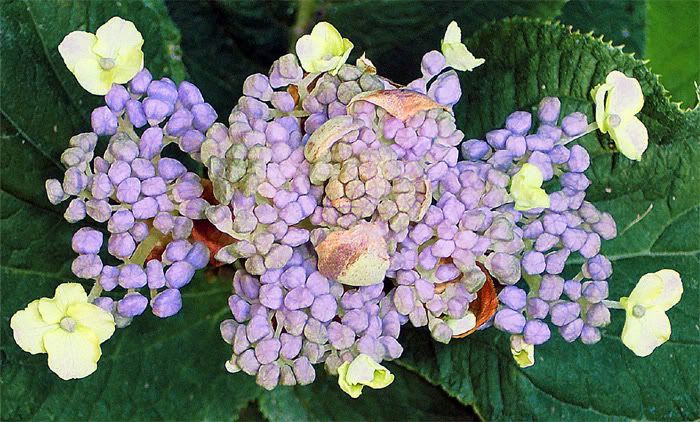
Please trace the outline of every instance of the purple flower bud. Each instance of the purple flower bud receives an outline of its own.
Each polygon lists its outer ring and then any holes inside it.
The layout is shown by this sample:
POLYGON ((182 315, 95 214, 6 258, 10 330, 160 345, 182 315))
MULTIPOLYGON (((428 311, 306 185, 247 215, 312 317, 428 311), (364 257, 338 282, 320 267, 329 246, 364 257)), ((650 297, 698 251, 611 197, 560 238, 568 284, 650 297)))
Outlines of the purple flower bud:
POLYGON ((292 310, 300 309, 309 307, 313 303, 314 299, 313 295, 310 290, 304 287, 296 287, 287 293, 284 302, 286 308, 292 310))
POLYGON ((560 274, 563 270, 570 253, 568 249, 564 248, 557 251, 553 253, 548 254, 546 258, 546 272, 550 274, 560 274))
POLYGON ((172 264, 165 272, 166 284, 168 287, 178 289, 188 284, 194 275, 195 269, 191 264, 185 261, 180 261, 172 264))
POLYGON ((446 66, 446 59, 439 51, 433 50, 424 54, 424 55, 421 61, 421 71, 424 78, 429 79, 441 72, 446 66))
POLYGON ((103 243, 103 234, 95 229, 83 227, 74 234, 72 238, 72 247, 73 251, 79 254, 98 254, 103 243))
MULTIPOLYGON (((507 150, 511 153, 513 157, 521 157, 527 152, 528 144, 525 137, 518 135, 514 135, 507 138, 505 146, 507 150)), ((530 138, 530 136, 527 137, 530 138)))
POLYGON ((135 128, 140 128, 147 124, 147 118, 145 113, 141 102, 137 100, 132 99, 127 101, 125 107, 127 116, 129 120, 135 128))
POLYGON ((245 351, 237 358, 236 363, 240 367, 242 371, 249 375, 256 375, 260 366, 260 364, 255 357, 254 350, 250 349, 245 351))
POLYGON ((268 364, 274 362, 279 356, 281 345, 280 340, 273 338, 260 341, 255 347, 255 354, 258 361, 262 364, 268 364))
POLYGON ((102 262, 99 256, 94 254, 87 254, 85 255, 80 255, 72 261, 71 270, 76 276, 85 279, 92 279, 96 278, 100 275, 102 268, 102 262))
POLYGON ((573 280, 567 280, 564 284, 564 292, 571 301, 577 301, 581 297, 582 287, 581 283, 577 281, 573 280))
POLYGON ((582 319, 578 318, 573 321, 559 328, 560 334, 565 341, 569 342, 573 342, 578 338, 581 333, 584 324, 582 319))
POLYGON ((540 151, 534 151, 528 160, 528 163, 535 165, 541 172, 545 181, 552 179, 553 175, 553 169, 551 164, 551 160, 547 154, 540 151))
POLYGON ((322 322, 327 322, 331 320, 336 314, 337 308, 337 304, 335 298, 329 294, 324 294, 326 295, 319 296, 315 299, 311 307, 311 313, 314 318, 322 322))
POLYGON ((165 132, 169 135, 177 137, 181 136, 187 131, 191 129, 193 121, 193 116, 188 109, 180 109, 173 114, 168 121, 165 126, 165 132))
POLYGON ((495 149, 500 150, 504 149, 506 146, 506 140, 513 134, 509 130, 503 129, 497 129, 499 130, 494 130, 486 133, 486 142, 490 145, 495 149))
POLYGON ((542 253, 535 251, 527 251, 523 256, 522 261, 522 265, 523 269, 527 274, 532 275, 540 274, 545 271, 546 265, 545 261, 545 257, 542 253))
POLYGON ((583 343, 588 345, 597 343, 601 338, 601 334, 599 329, 591 326, 585 323, 581 332, 580 338, 583 343))
POLYGON ((550 138, 543 136, 535 134, 536 135, 528 135, 526 138, 527 145, 527 149, 531 151, 540 151, 547 152, 551 150, 554 146, 554 141, 550 138))
POLYGON ((525 317, 521 313, 508 308, 503 308, 496 313, 494 320, 494 326, 500 330, 512 334, 518 334, 522 332, 526 322, 525 317))
POLYGON ((158 175, 167 181, 173 180, 185 174, 187 170, 184 165, 175 159, 169 158, 162 158, 157 162, 157 167, 158 175))
POLYGON ((568 188, 577 191, 585 191, 589 187, 591 183, 589 179, 582 173, 565 173, 560 176, 560 180, 562 187, 568 188))
POLYGON ((193 117, 193 125, 195 129, 205 132, 209 129, 216 120, 218 116, 212 106, 207 103, 200 103, 192 106, 191 110, 193 117))
POLYGON ((588 233, 587 239, 583 246, 579 249, 579 253, 585 258, 591 258, 599 253, 600 249, 601 242, 599 234, 593 233, 588 233))
POLYGON ((89 180, 85 173, 81 171, 78 167, 71 167, 65 172, 63 184, 63 189, 66 193, 70 195, 77 196, 86 188, 89 180))
POLYGON ((539 102, 538 113, 538 118, 540 122, 555 125, 558 119, 561 108, 561 104, 559 99, 555 97, 545 97, 539 102))
POLYGON ((496 279, 503 284, 515 284, 520 280, 521 276, 520 261, 513 255, 499 252, 491 255, 489 258, 490 270, 496 279))
POLYGON ((601 327, 610 324, 610 312, 608 308, 602 303, 597 303, 590 306, 586 312, 586 323, 594 327, 601 327))
POLYGON ((54 179, 50 179, 46 181, 45 186, 48 198, 51 204, 56 205, 66 199, 66 195, 63 189, 61 184, 58 180, 54 179))
POLYGON ((561 238, 563 243, 566 248, 572 251, 577 251, 583 247, 586 242, 588 235, 584 230, 576 228, 568 228, 562 234, 561 238))
POLYGON ((108 231, 111 233, 123 233, 129 231, 133 226, 135 221, 132 212, 126 209, 121 209, 112 214, 112 215, 108 222, 108 231))
POLYGON ((532 122, 532 117, 530 113, 522 111, 516 111, 508 116, 506 120, 505 126, 507 130, 514 134, 518 135, 522 135, 526 134, 529 130, 531 126, 532 122))
POLYGON ((199 131, 193 129, 185 132, 181 137, 179 141, 180 148, 185 152, 191 153, 200 151, 201 146, 205 139, 205 135, 199 131))
POLYGON ((281 57, 273 63, 270 72, 270 82, 272 87, 275 88, 286 86, 293 83, 297 83, 303 78, 303 70, 298 64, 296 56, 292 54, 288 54, 281 57))
POLYGON ((145 272, 146 273, 148 286, 151 289, 159 289, 165 286, 165 279, 163 267, 162 262, 155 259, 148 261, 145 272))
POLYGON ((145 115, 148 122, 151 126, 155 126, 159 124, 164 121, 167 116, 171 113, 172 109, 172 105, 168 104, 167 102, 160 99, 148 97, 142 103, 143 110, 145 115))
POLYGON ((191 108, 193 105, 198 104, 204 102, 203 96, 198 88, 193 84, 187 81, 183 81, 178 88, 178 98, 181 104, 187 108, 191 108))
POLYGON ((147 91, 148 87, 152 80, 152 75, 148 70, 144 68, 134 76, 129 85, 129 88, 132 93, 139 95, 143 94, 147 91))
MULTIPOLYGON (((570 157, 570 151, 566 146, 562 145, 555 145, 553 149, 549 151, 548 155, 552 163, 557 165, 566 163, 570 157)), ((556 137, 555 141, 559 140, 559 137, 556 137)), ((558 135, 561 135, 560 130, 558 135)))
POLYGON ((179 290, 175 289, 166 289, 155 296, 151 302, 152 312, 157 316, 161 318, 166 318, 175 315, 182 307, 182 299, 179 290))
POLYGON ((585 277, 590 278, 594 280, 605 280, 611 276, 612 272, 612 264, 605 256, 601 255, 596 255, 586 261, 582 268, 583 273, 585 277))
POLYGON ((545 252, 549 250, 555 246, 559 241, 558 237, 549 233, 542 233, 537 239, 534 246, 537 251, 541 252, 545 252))
POLYGON ((210 255, 210 251, 204 243, 200 242, 195 242, 185 257, 184 260, 188 262, 197 270, 204 268, 209 263, 210 255))
POLYGON ((564 280, 561 277, 554 275, 547 274, 543 276, 540 284, 538 292, 538 296, 544 300, 549 301, 555 301, 559 299, 563 291, 564 280))
POLYGON ((121 233, 117 234, 112 234, 108 241, 108 250, 110 254, 116 257, 121 259, 125 259, 131 256, 134 251, 136 247, 135 243, 132 237, 129 233, 121 233))
POLYGON ((273 334, 272 329, 266 317, 262 315, 256 315, 251 318, 249 323, 246 328, 246 331, 248 339, 251 343, 255 343, 262 339, 270 337, 273 334))
POLYGON ((542 319, 546 317, 549 311, 549 305, 543 300, 539 298, 535 297, 527 298, 527 313, 529 317, 537 319, 542 319))
POLYGON ((138 293, 127 293, 122 300, 117 301, 117 312, 121 315, 127 317, 133 317, 142 314, 145 310, 148 304, 148 299, 142 295, 138 293))
POLYGON ((111 313, 113 309, 114 303, 113 299, 108 297, 99 297, 94 300, 93 304, 97 306, 110 313, 111 313))
POLYGON ((589 155, 585 149, 579 145, 575 145, 571 147, 570 157, 567 163, 569 169, 573 172, 584 172, 588 168, 590 164, 590 160, 589 155))
POLYGON ((186 240, 177 240, 171 242, 167 245, 163 254, 164 262, 175 262, 184 260, 186 256, 192 247, 192 245, 186 240))
POLYGON ((114 84, 108 92, 105 97, 105 101, 107 105, 114 113, 118 113, 122 111, 125 107, 126 103, 130 98, 130 96, 126 89, 123 85, 114 84))
POLYGON ((178 92, 171 80, 164 78, 160 80, 153 81, 148 85, 147 93, 149 98, 155 98, 163 101, 169 104, 174 104, 178 97, 178 92))
MULTIPOLYGON (((110 218, 111 214, 111 207, 106 200, 96 200, 88 200, 85 204, 85 210, 90 217, 94 220, 98 222, 102 223, 106 221, 110 218)), ((72 204, 76 201, 72 201, 70 205, 74 205, 72 204)))
POLYGON ((113 185, 117 185, 128 178, 131 174, 131 168, 129 164, 123 161, 118 160, 113 162, 108 171, 108 176, 113 185))
POLYGON ((243 95, 250 96, 264 101, 268 101, 271 99, 273 90, 270 85, 268 77, 260 73, 256 73, 247 77, 243 85, 243 95))
POLYGON ((583 283, 582 288, 582 295, 588 302, 593 303, 597 303, 608 297, 608 283, 605 281, 591 281, 583 283))
POLYGON ((552 323, 560 327, 561 327, 577 319, 580 313, 580 305, 575 302, 560 302, 551 306, 550 314, 552 323))
POLYGON ((541 220, 535 220, 524 227, 523 233, 523 237, 527 239, 535 239, 543 233, 544 229, 541 220))
POLYGON ((250 305, 244 300, 240 297, 236 295, 233 295, 229 297, 228 303, 234 317, 238 322, 244 322, 249 318, 250 314, 250 305))
POLYGON ((236 332, 239 326, 237 322, 231 319, 228 319, 221 322, 219 326, 222 338, 225 342, 229 344, 233 344, 236 332))
POLYGON ((562 129, 567 136, 570 137, 576 136, 584 133, 588 124, 587 117, 585 114, 579 112, 575 112, 568 115, 562 119, 562 123, 561 125, 562 129))
POLYGON ((439 103, 448 106, 452 106, 458 102, 462 93, 459 78, 454 70, 451 70, 441 74, 432 82, 428 91, 428 96, 429 96, 439 103))
POLYGON ((526 323, 523 331, 524 335, 524 339, 526 343, 534 345, 539 345, 544 343, 550 338, 551 334, 550 330, 547 324, 540 320, 531 320, 526 323))
POLYGON ((308 358, 304 357, 300 357, 294 361, 293 368, 294 374, 296 378, 299 385, 307 385, 311 383, 315 380, 315 371, 308 358))
POLYGON ((135 203, 138 199, 141 192, 141 183, 139 179, 135 177, 129 177, 120 183, 117 187, 116 195, 118 200, 123 203, 131 204, 135 203))
POLYGON ((158 127, 152 127, 145 130, 142 135, 139 143, 140 157, 150 160, 161 153, 163 145, 163 131, 158 127))
POLYGON ((600 220, 592 225, 593 230, 600 235, 600 237, 606 240, 612 239, 617 235, 616 224, 612 216, 608 213, 602 213, 600 216, 600 220))
POLYGON ((104 266, 97 280, 104 290, 109 291, 113 290, 118 284, 118 279, 120 271, 119 267, 108 266, 104 266))
POLYGON ((525 307, 526 303, 526 292, 518 287, 512 286, 507 286, 499 293, 498 297, 501 303, 514 310, 519 311, 525 307))
POLYGON ((344 314, 341 320, 342 324, 347 326, 354 330, 356 333, 360 333, 365 330, 368 326, 369 322, 367 313, 360 309, 353 309, 344 314))
POLYGON ((92 129, 97 135, 104 136, 102 135, 110 136, 115 134, 117 130, 118 124, 117 118, 107 106, 95 108, 91 114, 91 123, 92 129))
POLYGON ((143 269, 139 265, 135 264, 126 264, 121 267, 118 280, 119 281, 119 285, 127 289, 132 288, 139 288, 144 287, 147 283, 147 276, 143 269))

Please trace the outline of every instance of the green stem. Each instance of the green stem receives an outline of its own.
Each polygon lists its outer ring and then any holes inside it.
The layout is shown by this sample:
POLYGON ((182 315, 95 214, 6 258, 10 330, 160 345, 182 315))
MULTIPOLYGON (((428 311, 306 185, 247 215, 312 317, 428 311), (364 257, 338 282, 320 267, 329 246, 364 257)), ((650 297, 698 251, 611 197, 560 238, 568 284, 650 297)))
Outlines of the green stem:
POLYGON ((607 307, 610 309, 624 309, 620 302, 616 301, 607 300, 603 300, 602 303, 607 307))
POLYGON ((139 245, 135 251, 132 255, 127 261, 127 263, 133 263, 142 266, 149 255, 153 249, 164 236, 156 229, 151 229, 149 234, 139 245))
POLYGON ((298 0, 296 19, 294 25, 290 28, 289 39, 289 51, 294 53, 296 42, 301 36, 308 31, 308 28, 316 12, 316 0, 298 0))
POLYGON ((571 138, 565 139, 561 139, 563 140, 558 143, 561 145, 566 145, 590 133, 599 129, 599 128, 596 122, 594 122, 589 124, 584 132, 578 135, 571 138))

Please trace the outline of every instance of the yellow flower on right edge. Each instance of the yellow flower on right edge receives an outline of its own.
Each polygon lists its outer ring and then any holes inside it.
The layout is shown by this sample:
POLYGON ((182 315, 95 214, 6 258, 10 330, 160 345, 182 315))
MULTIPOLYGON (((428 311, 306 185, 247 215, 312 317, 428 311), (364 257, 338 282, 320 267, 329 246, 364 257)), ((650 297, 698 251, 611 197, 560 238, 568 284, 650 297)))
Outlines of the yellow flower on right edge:
POLYGON ((620 303, 626 312, 626 318, 621 337, 624 344, 637 355, 641 357, 650 355, 654 349, 664 343, 670 338, 671 332, 670 322, 665 312, 679 302, 683 291, 683 287, 679 273, 669 269, 663 269, 657 272, 645 274, 639 281, 628 297, 621 297, 620 303))
POLYGON ((636 79, 628 77, 619 71, 613 71, 607 75, 605 83, 595 87, 591 92, 595 102, 595 111, 596 123, 602 133, 609 133, 619 151, 629 159, 638 161, 648 146, 648 135, 646 127, 635 115, 640 112, 644 104, 644 97, 639 83, 636 79))

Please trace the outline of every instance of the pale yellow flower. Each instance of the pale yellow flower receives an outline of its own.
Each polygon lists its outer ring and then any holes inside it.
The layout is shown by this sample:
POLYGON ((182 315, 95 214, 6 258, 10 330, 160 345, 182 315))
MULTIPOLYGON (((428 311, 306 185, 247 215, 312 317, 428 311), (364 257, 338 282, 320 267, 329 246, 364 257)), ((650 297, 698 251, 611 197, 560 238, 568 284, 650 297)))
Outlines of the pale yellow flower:
POLYGON ((637 355, 643 357, 652 353, 654 349, 664 343, 670 338, 671 332, 670 322, 665 312, 679 302, 683 291, 682 281, 678 272, 668 269, 663 269, 655 273, 648 273, 641 277, 639 281, 628 297, 621 297, 620 303, 626 312, 626 318, 621 337, 624 344, 637 355))
POLYGON ((445 321, 448 327, 452 330, 453 336, 457 336, 465 333, 473 329, 476 325, 476 316, 469 310, 464 317, 457 319, 447 318, 445 321))
POLYGON ((350 53, 354 46, 348 39, 342 37, 334 26, 326 22, 320 22, 313 27, 311 34, 302 36, 296 43, 296 52, 302 66, 306 71, 311 73, 328 72, 335 75, 343 64, 347 61, 350 53))
POLYGON ((367 386, 374 389, 380 389, 385 387, 392 383, 394 379, 394 375, 386 368, 379 364, 366 354, 360 354, 350 363, 345 361, 338 369, 338 383, 341 389, 353 398, 360 397, 363 387, 367 386))
POLYGON ((485 62, 484 58, 476 58, 467 48, 462 42, 461 29, 454 20, 448 26, 445 35, 441 42, 441 49, 446 60, 446 64, 456 70, 463 71, 471 71, 485 62))
POLYGON ((112 315, 98 306, 88 303, 86 293, 79 283, 64 283, 57 287, 53 298, 43 298, 32 301, 26 308, 15 313, 10 323, 16 343, 24 350, 32 354, 47 353, 49 368, 64 380, 86 377, 95 371, 101 354, 100 344, 111 337, 115 329, 115 323, 112 315))
POLYGON ((628 158, 632 160, 641 160, 642 155, 648 146, 648 135, 646 127, 635 115, 640 112, 644 104, 644 97, 639 83, 636 79, 628 77, 618 71, 612 71, 606 78, 606 82, 594 88, 591 93, 595 101, 596 123, 602 133, 609 133, 619 151, 628 158))
POLYGON ((546 192, 541 188, 543 181, 543 176, 538 167, 532 164, 525 163, 519 171, 512 177, 510 193, 515 201, 515 209, 519 211, 524 211, 536 208, 546 208, 550 206, 550 199, 546 192))
POLYGON ((516 362, 521 368, 525 368, 534 365, 535 361, 534 352, 534 345, 525 342, 523 336, 519 335, 513 335, 510 340, 511 346, 511 352, 513 357, 516 362))
POLYGON ((96 95, 105 95, 110 89, 113 83, 122 84, 128 82, 143 68, 144 56, 141 48, 143 44, 143 38, 132 22, 118 17, 114 17, 97 29, 96 34, 80 31, 73 31, 65 37, 57 48, 70 72, 74 74, 80 85, 89 92, 96 95))

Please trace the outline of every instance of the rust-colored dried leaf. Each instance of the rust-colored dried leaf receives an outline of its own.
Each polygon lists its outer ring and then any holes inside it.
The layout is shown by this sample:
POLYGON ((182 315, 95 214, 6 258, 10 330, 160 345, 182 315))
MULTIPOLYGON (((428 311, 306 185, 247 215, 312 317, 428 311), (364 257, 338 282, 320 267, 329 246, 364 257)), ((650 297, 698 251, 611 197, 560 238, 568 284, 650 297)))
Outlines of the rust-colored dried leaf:
POLYGON ((459 335, 452 337, 455 338, 462 338, 472 333, 489 320, 496 312, 498 305, 497 292, 492 277, 483 265, 477 262, 478 267, 479 266, 486 276, 486 280, 482 288, 477 293, 477 299, 469 304, 469 310, 475 314, 476 318, 476 323, 473 329, 459 335))
POLYGON ((207 220, 194 220, 191 238, 196 241, 200 241, 206 245, 210 252, 210 266, 219 266, 223 264, 215 260, 216 253, 223 247, 237 242, 235 239, 227 234, 220 231, 212 224, 207 220))
POLYGON ((439 108, 449 111, 449 108, 435 101, 426 95, 407 89, 396 89, 392 90, 383 90, 371 91, 359 94, 354 97, 348 105, 349 110, 356 101, 366 101, 384 109, 393 116, 403 121, 405 121, 419 112, 439 108))

